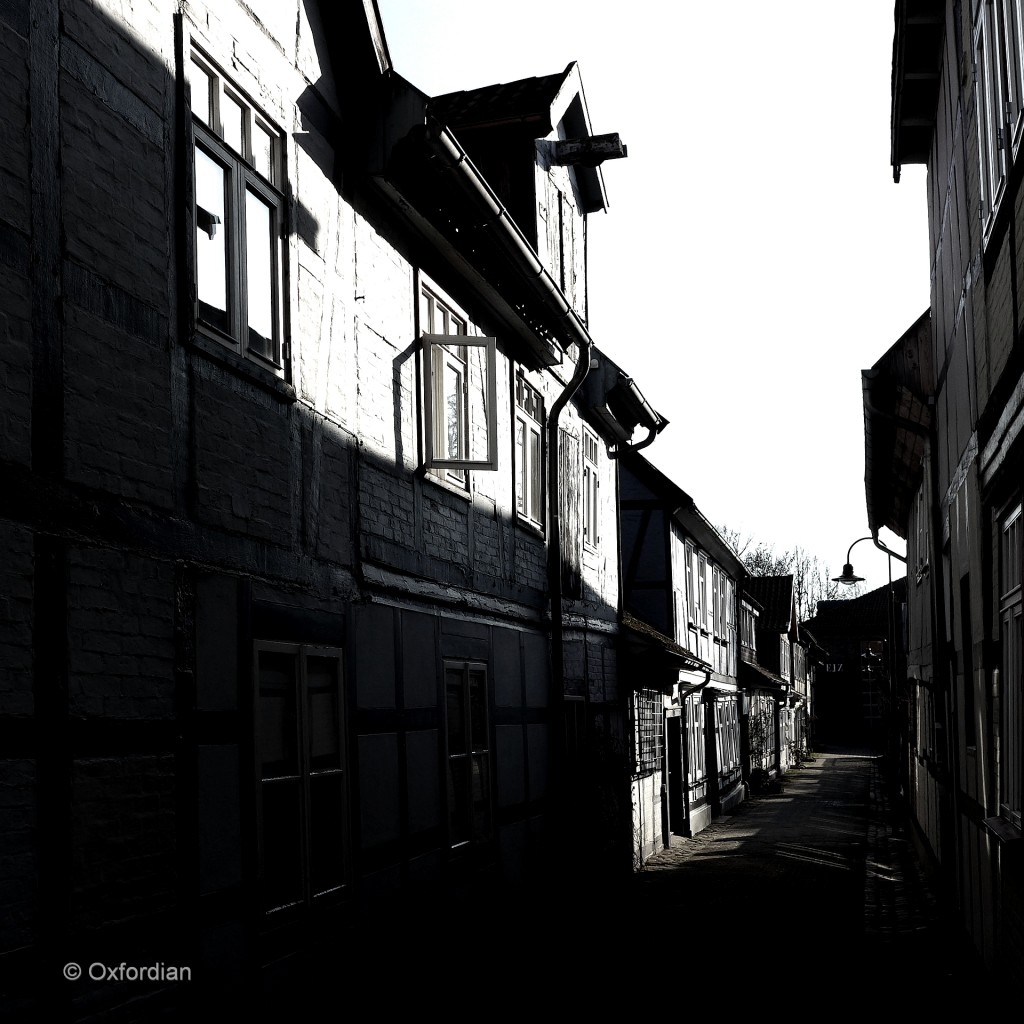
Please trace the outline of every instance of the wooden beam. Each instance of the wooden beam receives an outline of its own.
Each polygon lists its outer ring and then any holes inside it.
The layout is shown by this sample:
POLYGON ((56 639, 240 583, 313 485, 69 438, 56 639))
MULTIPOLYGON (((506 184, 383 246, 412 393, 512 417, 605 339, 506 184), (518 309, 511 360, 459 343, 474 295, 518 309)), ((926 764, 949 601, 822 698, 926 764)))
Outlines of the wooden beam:
POLYGON ((560 140, 555 142, 555 152, 553 163, 560 165, 572 165, 597 166, 605 160, 623 158, 627 157, 627 148, 616 133, 578 139, 560 140))

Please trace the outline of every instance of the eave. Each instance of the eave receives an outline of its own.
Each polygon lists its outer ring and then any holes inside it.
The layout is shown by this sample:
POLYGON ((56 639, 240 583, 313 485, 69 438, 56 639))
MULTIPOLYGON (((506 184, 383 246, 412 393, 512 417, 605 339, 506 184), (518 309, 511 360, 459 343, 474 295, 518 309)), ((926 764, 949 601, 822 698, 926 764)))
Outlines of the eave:
POLYGON ((939 0, 895 0, 891 90, 891 158, 894 180, 899 182, 901 165, 928 162, 935 125, 945 26, 945 4, 939 0))
POLYGON ((448 128, 427 113, 428 98, 395 74, 390 79, 377 141, 368 168, 371 179, 417 233, 485 298, 501 326, 527 350, 538 365, 557 365, 564 351, 574 344, 588 351, 592 343, 588 330, 496 194, 448 128))
MULTIPOLYGON (((662 670, 675 674, 680 669, 705 673, 710 680, 712 667, 660 632, 628 612, 623 612, 621 635, 626 654, 632 667, 655 671, 662 670)), ((655 687, 669 693, 678 677, 674 676, 653 682, 655 687)), ((642 672, 636 672, 637 687, 653 685, 651 679, 642 672)))
POLYGON ((592 353, 592 368, 576 397, 577 405, 588 422, 599 432, 614 454, 619 455, 626 451, 637 451, 651 443, 670 422, 655 410, 644 397, 633 379, 602 351, 595 347, 592 353), (638 427, 648 432, 645 438, 634 444, 631 438, 638 427))
POLYGON ((889 350, 871 369, 862 371, 865 444, 865 492, 869 529, 874 533, 884 526, 904 539, 907 535, 907 519, 920 478, 921 468, 933 422, 931 403, 935 389, 930 312, 926 312, 889 350))
POLYGON ((758 664, 753 662, 741 661, 738 668, 740 674, 739 683, 745 689, 757 689, 766 690, 778 695, 785 694, 789 688, 787 682, 779 676, 758 664))

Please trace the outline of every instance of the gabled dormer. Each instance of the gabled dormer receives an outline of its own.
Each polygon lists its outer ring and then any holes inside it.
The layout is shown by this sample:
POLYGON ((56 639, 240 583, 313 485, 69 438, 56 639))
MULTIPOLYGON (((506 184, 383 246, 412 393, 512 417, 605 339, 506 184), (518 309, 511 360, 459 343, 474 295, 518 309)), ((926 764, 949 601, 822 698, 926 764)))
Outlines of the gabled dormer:
POLYGON ((759 664, 788 682, 791 677, 791 647, 798 637, 798 622, 795 599, 794 578, 792 574, 774 576, 750 577, 745 584, 745 594, 759 605, 761 610, 757 620, 757 659, 759 664))
POLYGON ((428 112, 449 127, 497 194, 579 317, 587 321, 586 269, 586 216, 609 206, 600 164, 606 159, 626 156, 626 149, 616 135, 594 136, 577 64, 573 62, 561 73, 453 93, 431 99, 428 112))

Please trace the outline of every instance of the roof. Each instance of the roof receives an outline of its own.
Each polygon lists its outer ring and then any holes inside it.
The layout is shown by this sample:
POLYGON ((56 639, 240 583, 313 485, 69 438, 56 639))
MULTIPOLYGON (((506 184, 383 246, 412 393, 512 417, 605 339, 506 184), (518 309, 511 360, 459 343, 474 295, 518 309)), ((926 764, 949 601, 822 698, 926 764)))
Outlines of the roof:
POLYGON ((794 594, 794 578, 792 574, 785 575, 749 577, 744 584, 744 592, 758 602, 762 609, 758 622, 758 628, 767 631, 782 633, 788 632, 792 623, 794 594))
POLYGON ((510 83, 496 84, 480 88, 449 93, 432 99, 428 109, 431 114, 454 129, 528 121, 540 121, 545 123, 540 135, 548 134, 554 126, 550 123, 552 105, 574 64, 570 63, 563 72, 539 77, 526 78, 510 83))
POLYGON ((700 512, 691 496, 640 454, 631 451, 622 457, 623 470, 631 473, 655 495, 657 504, 671 512, 671 518, 721 566, 738 579, 746 577, 746 569, 733 549, 709 520, 700 512))
MULTIPOLYGON (((594 135, 577 62, 570 62, 562 72, 450 93, 431 99, 427 106, 427 114, 452 130, 457 137, 490 135, 496 132, 527 128, 532 139, 542 139, 555 134, 561 140, 588 140, 594 135)), ((599 160, 594 163, 578 163, 572 168, 583 210, 588 214, 608 208, 608 199, 599 160)), ((471 152, 474 146, 467 141, 466 146, 471 152)))
MULTIPOLYGON (((800 624, 802 630, 807 629, 819 643, 827 648, 830 643, 855 639, 885 639, 889 637, 888 598, 889 585, 887 584, 858 597, 845 600, 818 601, 816 616, 800 624)), ((897 603, 902 603, 906 598, 906 576, 892 582, 893 596, 897 603)))
POLYGON ((788 688, 786 681, 762 666, 756 663, 741 661, 739 665, 739 679, 741 685, 751 688, 758 688, 779 691, 784 691, 788 688))
MULTIPOLYGON (((682 668, 686 669, 711 672, 712 666, 691 653, 653 627, 625 611, 622 620, 626 650, 630 657, 646 663, 655 662, 657 667, 676 669, 682 668)), ((641 673, 635 678, 643 680, 643 685, 650 685, 650 680, 641 673)))
POLYGON ((936 392, 930 311, 926 311, 869 370, 862 371, 865 449, 865 493, 869 528, 873 534, 883 525, 905 539, 907 518, 918 483, 926 442, 932 423, 932 413, 927 401, 936 392))

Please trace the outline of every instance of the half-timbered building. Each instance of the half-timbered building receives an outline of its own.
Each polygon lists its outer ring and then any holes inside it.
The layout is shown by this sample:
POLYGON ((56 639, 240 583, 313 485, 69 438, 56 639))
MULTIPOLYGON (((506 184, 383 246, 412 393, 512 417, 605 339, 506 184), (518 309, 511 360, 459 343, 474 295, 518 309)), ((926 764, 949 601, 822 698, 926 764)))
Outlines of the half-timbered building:
POLYGON ((867 512, 873 535, 884 525, 907 540, 908 795, 919 843, 982 958, 995 972, 1000 985, 1019 986, 1024 962, 1024 869, 1021 818, 1024 712, 1022 697, 1022 467, 1024 463, 1024 310, 1018 296, 1022 257, 1018 240, 1024 227, 1024 11, 1012 0, 900 0, 895 5, 890 156, 896 182, 905 164, 927 166, 931 307, 863 373, 867 512))
MULTIPOLYGON (((4 878, 0 946, 10 971, 4 1009, 39 1019, 107 1018, 131 1001, 135 1020, 224 1005, 247 1013, 344 969, 347 986, 391 963, 365 935, 415 945, 418 958, 479 947, 463 911, 481 889, 512 887, 548 869, 587 807, 602 809, 612 783, 583 790, 590 758, 628 742, 618 677, 617 456, 665 425, 609 386, 574 400, 595 359, 586 294, 587 216, 607 206, 601 161, 626 155, 616 136, 594 137, 576 65, 549 77, 432 99, 395 74, 374 3, 136 0, 131 5, 31 0, 0 5, 4 205, 0 213, 0 524, 6 553, 0 609, 4 878), (130 961, 190 967, 197 984, 59 985, 60 964, 130 961), (431 942, 415 943, 392 915, 418 901, 431 907, 431 942)), ((599 842, 629 866, 629 814, 587 815, 599 842)))
POLYGON ((743 799, 740 717, 741 704, 737 681, 739 652, 737 594, 745 572, 740 560, 687 494, 639 454, 626 457, 621 468, 621 507, 624 643, 628 651, 632 694, 634 851, 638 862, 669 843, 672 835, 692 836, 743 799))

